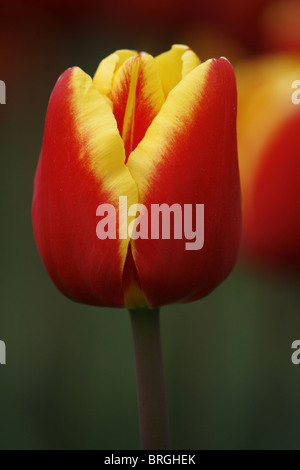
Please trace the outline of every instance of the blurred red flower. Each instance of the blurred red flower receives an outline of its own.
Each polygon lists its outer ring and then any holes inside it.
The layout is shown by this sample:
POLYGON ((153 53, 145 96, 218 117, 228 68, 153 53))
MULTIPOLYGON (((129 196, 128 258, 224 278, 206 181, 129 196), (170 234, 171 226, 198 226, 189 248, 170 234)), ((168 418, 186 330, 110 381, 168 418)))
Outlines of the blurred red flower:
POLYGON ((280 1, 271 2, 265 10, 262 19, 262 33, 264 46, 268 49, 274 51, 278 51, 295 52, 300 54, 300 0, 278 0, 280 1))
POLYGON ((243 246, 245 258, 266 267, 299 270, 300 266, 300 193, 299 189, 300 173, 300 105, 293 104, 292 99, 292 83, 300 77, 300 58, 280 55, 251 60, 237 67, 237 73, 239 96, 238 127, 239 156, 240 162, 243 202, 243 246))

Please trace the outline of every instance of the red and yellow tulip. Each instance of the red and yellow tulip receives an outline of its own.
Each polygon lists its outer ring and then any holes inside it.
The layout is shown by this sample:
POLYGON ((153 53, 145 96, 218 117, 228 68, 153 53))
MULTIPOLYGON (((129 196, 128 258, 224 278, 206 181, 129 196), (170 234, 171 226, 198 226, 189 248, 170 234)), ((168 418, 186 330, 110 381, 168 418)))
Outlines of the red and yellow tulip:
POLYGON ((93 79, 77 67, 68 70, 60 77, 51 96, 47 113, 43 144, 35 181, 33 207, 33 226, 38 249, 45 265, 56 286, 71 299, 92 305, 122 307, 157 306, 169 303, 193 301, 206 295, 225 279, 234 267, 239 249, 241 219, 239 178, 236 135, 236 83, 232 67, 226 59, 210 60, 202 64, 196 55, 187 46, 173 46, 171 50, 155 58, 150 55, 127 50, 117 51, 102 61, 93 79), (205 204, 205 244, 203 250, 186 252, 184 240, 170 239, 113 239, 99 240, 96 236, 96 210, 100 203, 109 203, 118 210, 119 196, 127 196, 129 205, 139 203, 149 207, 153 204, 205 204))
POLYGON ((300 106, 293 103, 292 96, 298 91, 291 87, 295 81, 300 79, 300 58, 286 55, 275 55, 248 61, 240 65, 237 70, 239 98, 238 129, 239 152, 243 201, 243 243, 244 253, 248 259, 264 267, 273 268, 299 270, 300 264, 300 197, 299 186, 300 164, 300 106))

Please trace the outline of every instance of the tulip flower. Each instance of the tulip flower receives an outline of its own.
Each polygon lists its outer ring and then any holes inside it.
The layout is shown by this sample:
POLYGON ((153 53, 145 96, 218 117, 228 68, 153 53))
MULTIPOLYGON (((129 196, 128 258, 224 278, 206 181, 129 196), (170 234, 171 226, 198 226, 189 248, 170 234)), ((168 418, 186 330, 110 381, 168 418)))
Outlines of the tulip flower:
POLYGON ((227 59, 211 60, 201 64, 197 56, 185 46, 174 46, 171 50, 155 58, 147 54, 124 50, 114 53, 102 61, 93 79, 77 67, 67 70, 58 80, 49 102, 43 144, 35 181, 33 208, 33 225, 38 248, 47 270, 57 287, 71 299, 91 305, 121 307, 158 306, 170 303, 193 301, 206 295, 228 276, 235 264, 239 247, 240 229, 240 193, 236 137, 236 88, 233 70, 227 59), (169 239, 146 240, 114 239, 99 240, 96 236, 96 208, 104 202, 114 206, 119 215, 119 198, 127 196, 128 206, 139 203, 149 208, 153 204, 205 204, 205 244, 203 250, 187 252, 184 240, 169 239))
POLYGON ((93 79, 77 67, 67 70, 58 81, 51 96, 47 113, 44 139, 35 181, 32 217, 35 236, 40 255, 54 283, 67 296, 76 301, 99 306, 128 307, 131 311, 136 357, 142 447, 147 449, 168 448, 168 438, 166 408, 157 307, 168 303, 193 301, 206 295, 229 275, 237 259, 241 227, 240 190, 236 134, 236 83, 232 67, 226 59, 210 60, 202 64, 196 55, 187 47, 178 45, 155 58, 149 54, 126 50, 117 51, 102 61, 93 79), (174 210, 174 231, 160 233, 160 224, 151 225, 152 208, 163 207, 174 210), (205 225, 193 233, 193 209, 205 225), (181 209, 190 210, 184 220, 185 237, 181 236, 183 219, 177 224, 181 209), (137 236, 141 230, 152 225, 151 236, 137 236), (191 233, 195 235, 196 242, 191 242, 191 233))
POLYGON ((299 246, 300 232, 300 196, 299 189, 300 155, 299 133, 300 129, 300 107, 296 99, 300 94, 298 89, 293 87, 300 78, 300 58, 283 55, 277 55, 250 60, 240 65, 237 70, 239 98, 238 131, 239 150, 243 203, 243 252, 246 259, 264 268, 280 270, 300 270, 300 250, 299 246))

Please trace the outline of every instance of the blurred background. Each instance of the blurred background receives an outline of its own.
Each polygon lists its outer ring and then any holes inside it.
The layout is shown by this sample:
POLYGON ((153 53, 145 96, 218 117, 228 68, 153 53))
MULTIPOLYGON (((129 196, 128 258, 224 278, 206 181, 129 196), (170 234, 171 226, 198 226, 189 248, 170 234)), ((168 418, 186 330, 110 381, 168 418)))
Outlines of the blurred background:
POLYGON ((0 210, 1 218, 0 337, 7 345, 7 366, 0 366, 0 449, 138 449, 139 445, 134 362, 129 316, 125 310, 99 309, 74 304, 63 297, 52 284, 40 260, 33 237, 30 214, 34 175, 42 142, 44 121, 49 97, 57 79, 66 68, 77 65, 93 76, 101 59, 120 47, 144 50, 154 55, 167 50, 174 43, 187 43, 203 60, 226 55, 236 68, 240 98, 238 125, 244 214, 244 232, 240 260, 233 274, 209 297, 193 304, 162 308, 162 332, 172 445, 173 449, 300 449, 299 429, 300 413, 300 368, 291 363, 291 343, 300 338, 300 301, 299 284, 300 262, 300 150, 299 146, 300 106, 291 105, 292 81, 300 79, 300 4, 298 0, 210 0, 136 0, 103 2, 95 0, 66 0, 22 1, 1 2, 0 35, 0 79, 6 82, 8 104, 0 106, 0 210))

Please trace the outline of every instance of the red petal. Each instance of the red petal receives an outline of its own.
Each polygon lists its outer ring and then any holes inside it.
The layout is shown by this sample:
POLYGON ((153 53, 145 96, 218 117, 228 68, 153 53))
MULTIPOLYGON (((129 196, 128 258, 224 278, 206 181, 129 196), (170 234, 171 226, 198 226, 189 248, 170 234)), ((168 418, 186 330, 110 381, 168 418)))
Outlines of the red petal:
POLYGON ((204 249, 197 251, 187 251, 184 240, 143 240, 139 239, 131 242, 134 258, 142 288, 150 304, 156 306, 175 302, 196 300, 206 295, 228 276, 235 264, 239 248, 241 225, 240 190, 237 150, 236 129, 236 85, 233 71, 228 61, 222 59, 211 61, 201 65, 185 77, 170 93, 158 116, 154 120, 147 133, 145 138, 130 156, 128 165, 133 176, 138 185, 140 200, 150 211, 152 204, 193 204, 205 204, 205 240, 204 249))
POLYGON ((58 82, 51 97, 47 114, 43 146, 35 181, 34 195, 32 216, 35 236, 40 254, 49 273, 54 282, 63 293, 72 299, 83 303, 102 306, 106 305, 120 307, 124 305, 122 278, 129 240, 98 239, 96 235, 96 227, 99 220, 96 216, 97 207, 104 203, 110 203, 118 210, 119 196, 127 195, 129 204, 137 201, 136 187, 124 162, 125 156, 123 144, 111 109, 107 99, 100 95, 92 83, 91 79, 78 68, 66 71, 58 82))

